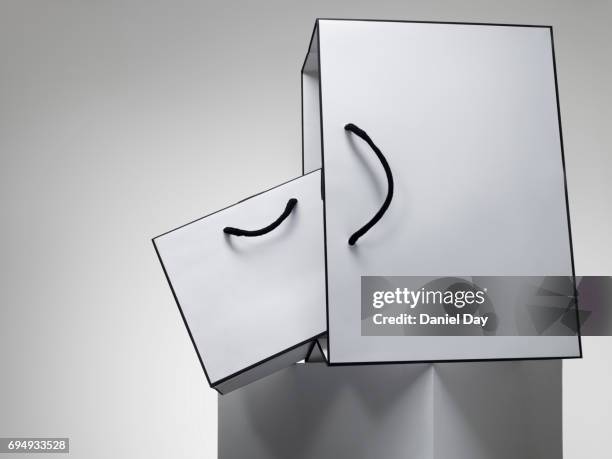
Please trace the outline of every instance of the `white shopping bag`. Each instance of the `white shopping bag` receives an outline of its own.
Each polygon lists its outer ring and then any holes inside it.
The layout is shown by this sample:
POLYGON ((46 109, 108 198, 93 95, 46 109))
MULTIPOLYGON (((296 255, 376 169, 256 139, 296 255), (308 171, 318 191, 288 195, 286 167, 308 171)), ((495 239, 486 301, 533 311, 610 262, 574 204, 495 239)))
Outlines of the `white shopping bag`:
MULTIPOLYGON (((326 350, 331 364, 386 362, 574 357, 581 356, 579 332, 569 322, 576 322, 574 270, 551 27, 525 26, 318 19, 302 71, 303 131, 303 164, 305 172, 323 167, 328 325, 329 339, 326 350), (508 284, 493 321, 501 328, 456 337, 451 329, 442 336, 428 336, 429 331, 407 332, 407 326, 372 331, 374 314, 364 310, 363 290, 367 276, 424 276, 459 279, 475 276, 523 276, 557 276, 571 279, 573 289, 556 295, 568 304, 539 304, 534 312, 528 303, 512 310, 508 284), (560 322, 551 329, 541 311, 560 322), (570 333, 556 333, 560 330, 566 325, 570 333)), ((493 313, 475 312, 478 317, 493 313)))
POLYGON ((153 242, 182 316, 210 385, 223 394, 305 358, 315 339, 325 331, 324 254, 320 170, 308 174, 154 238, 153 242))

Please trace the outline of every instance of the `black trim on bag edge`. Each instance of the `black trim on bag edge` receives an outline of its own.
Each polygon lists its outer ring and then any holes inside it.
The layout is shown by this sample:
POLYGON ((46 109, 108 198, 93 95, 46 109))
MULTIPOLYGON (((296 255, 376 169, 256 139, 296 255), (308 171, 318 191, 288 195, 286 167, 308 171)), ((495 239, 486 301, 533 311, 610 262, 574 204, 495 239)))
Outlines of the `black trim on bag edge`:
POLYGON ((230 380, 255 368, 262 364, 281 356, 286 353, 296 349, 310 342, 316 341, 318 337, 327 334, 324 332, 313 336, 294 345, 290 347, 280 351, 247 367, 227 376, 218 380, 213 384, 216 386, 230 380))
MULTIPOLYGON (((316 18, 304 64, 310 52, 314 34, 317 33, 319 80, 319 109, 321 144, 321 186, 323 194, 323 208, 325 271, 326 312, 327 328, 327 356, 323 355, 328 366, 351 366, 405 364, 410 363, 438 363, 471 362, 512 361, 579 359, 583 357, 579 315, 579 302, 577 290, 571 229, 569 205, 561 119, 553 34, 553 26, 549 25, 486 23, 431 21, 392 20, 370 19, 321 18, 316 18), (329 304, 328 281, 326 220, 325 180, 322 87, 322 79, 320 33, 319 22, 324 20, 331 21, 344 21, 406 23, 438 24, 455 25, 515 27, 548 28, 550 32, 557 112, 564 183, 572 275, 572 281, 574 289, 575 306, 577 325, 576 333, 578 338, 579 350, 579 355, 574 356, 503 358, 466 359, 448 360, 423 360, 393 361, 363 362, 359 361, 341 362, 332 363, 331 352, 331 337, 329 331, 329 304)), ((304 164, 304 151, 302 147, 302 161, 304 164)), ((302 109, 302 133, 304 127, 302 109)), ((303 74, 304 66, 302 67, 300 76, 303 74)))
POLYGON ((315 341, 320 337, 326 335, 326 330, 320 333, 280 351, 273 355, 259 361, 234 373, 224 377, 214 382, 211 382, 200 352, 196 344, 171 281, 156 244, 156 239, 196 222, 228 209, 256 197, 316 172, 321 171, 322 174, 322 169, 316 169, 308 173, 294 178, 243 199, 230 205, 161 234, 152 238, 151 240, 174 299, 199 361, 204 373, 209 386, 221 395, 224 395, 216 386, 251 370, 258 366, 295 349, 311 341, 315 341))
POLYGON ((557 113, 559 137, 562 163, 564 189, 565 193, 566 213, 567 218, 570 254, 575 304, 576 320, 576 331, 579 342, 579 349, 580 359, 583 356, 581 334, 580 329, 579 302, 576 278, 574 255, 570 215, 568 190, 564 148, 562 128, 562 124, 560 106, 560 100, 558 86, 556 62, 553 31, 553 26, 549 27, 550 34, 552 58, 553 69, 555 88, 555 93, 557 113))
POLYGON ((316 19, 316 22, 325 20, 326 21, 362 22, 375 22, 398 23, 434 24, 455 25, 484 26, 516 27, 537 28, 552 28, 552 25, 524 24, 502 23, 472 22, 448 21, 409 20, 378 19, 348 18, 321 17, 316 19))
POLYGON ((321 167, 305 174, 293 178, 282 183, 257 193, 242 199, 236 202, 216 211, 210 213, 179 226, 156 236, 152 238, 152 241, 175 231, 189 225, 223 211, 256 197, 280 187, 309 175, 316 172, 322 171, 321 167))
POLYGON ((321 55, 320 34, 319 19, 317 19, 315 25, 318 53, 317 53, 319 77, 319 113, 321 160, 321 182, 323 213, 324 256, 324 260, 325 264, 324 268, 325 276, 325 297, 327 333, 327 342, 328 356, 324 359, 331 364, 331 341, 329 331, 329 299, 328 276, 327 236, 326 211, 326 198, 324 159, 324 138, 323 121, 322 98, 322 78, 321 55))

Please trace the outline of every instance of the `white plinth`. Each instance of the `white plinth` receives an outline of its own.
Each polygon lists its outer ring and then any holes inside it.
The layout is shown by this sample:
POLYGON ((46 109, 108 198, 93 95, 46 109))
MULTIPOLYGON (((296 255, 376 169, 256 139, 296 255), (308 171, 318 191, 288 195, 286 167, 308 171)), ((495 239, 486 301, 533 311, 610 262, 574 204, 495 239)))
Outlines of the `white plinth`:
POLYGON ((342 459, 401 458, 444 459, 514 459, 518 458, 557 459, 562 458, 562 424, 561 361, 517 361, 342 367, 328 367, 322 363, 298 364, 228 395, 219 397, 219 458, 281 459, 342 459))

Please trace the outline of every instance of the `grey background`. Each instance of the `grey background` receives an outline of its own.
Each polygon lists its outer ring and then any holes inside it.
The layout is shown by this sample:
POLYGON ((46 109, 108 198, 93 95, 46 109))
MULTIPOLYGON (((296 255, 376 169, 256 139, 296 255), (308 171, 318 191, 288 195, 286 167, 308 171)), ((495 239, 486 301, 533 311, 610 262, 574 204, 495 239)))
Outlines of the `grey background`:
MULTIPOLYGON (((300 173, 300 69, 315 17, 353 17, 553 24, 554 30, 576 266, 578 275, 612 275, 612 204, 612 138, 610 134, 612 103, 612 3, 601 1, 467 1, 287 2, 81 1, 1 1, 0 6, 0 193, 2 221, 0 228, 0 435, 70 436, 72 458, 214 457, 216 453, 216 393, 208 388, 150 243, 150 237, 290 178, 300 173)), ((584 339, 585 360, 564 364, 564 429, 566 458, 607 457, 610 445, 605 433, 612 420, 612 403, 606 389, 612 382, 610 337, 584 339)))

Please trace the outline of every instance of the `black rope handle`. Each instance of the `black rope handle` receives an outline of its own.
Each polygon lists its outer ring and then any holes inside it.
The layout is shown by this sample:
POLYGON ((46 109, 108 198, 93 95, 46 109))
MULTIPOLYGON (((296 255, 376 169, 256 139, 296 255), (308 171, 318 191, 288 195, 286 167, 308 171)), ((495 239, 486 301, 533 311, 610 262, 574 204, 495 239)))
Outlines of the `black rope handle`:
POLYGON ((290 214, 298 201, 296 198, 290 198, 282 214, 273 222, 267 226, 263 228, 256 230, 245 230, 237 228, 231 227, 225 227, 223 230, 224 233, 229 235, 240 236, 252 237, 259 236, 266 234, 270 232, 279 226, 290 214))
POLYGON ((344 129, 353 133, 366 142, 374 152, 384 168, 388 184, 387 195, 381 207, 373 217, 362 227, 349 237, 348 243, 352 246, 380 220, 387 210, 393 198, 394 184, 392 173, 389 165, 386 159, 378 147, 373 142, 367 133, 352 123, 350 123, 345 125, 344 129))

